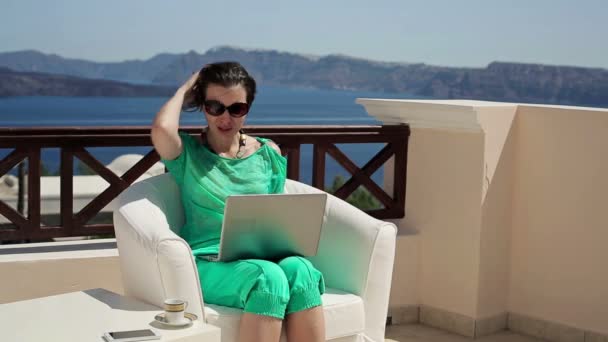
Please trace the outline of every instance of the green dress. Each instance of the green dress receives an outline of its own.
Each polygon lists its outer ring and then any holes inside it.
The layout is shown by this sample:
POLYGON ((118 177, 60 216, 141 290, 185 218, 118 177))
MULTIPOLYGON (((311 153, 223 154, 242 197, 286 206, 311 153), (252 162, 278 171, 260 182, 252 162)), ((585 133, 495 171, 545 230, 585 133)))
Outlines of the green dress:
POLYGON ((256 152, 242 159, 222 158, 189 134, 179 132, 184 150, 175 160, 162 160, 180 188, 185 217, 185 223, 179 233, 189 244, 195 256, 205 302, 220 305, 241 308, 248 312, 282 318, 286 314, 310 308, 321 304, 321 295, 324 291, 324 282, 321 274, 307 259, 299 257, 289 257, 277 262, 253 259, 228 262, 209 262, 203 256, 218 253, 225 202, 228 196, 238 194, 274 194, 283 192, 286 176, 286 159, 268 144, 268 139, 256 138, 262 145, 256 152))
POLYGON ((193 137, 180 131, 184 151, 174 160, 162 160, 180 187, 186 223, 180 230, 180 234, 190 245, 195 255, 217 254, 226 198, 234 194, 274 194, 283 192, 286 176, 286 159, 269 146, 266 139, 257 138, 263 146, 251 155, 241 159, 224 158, 216 154, 193 137))

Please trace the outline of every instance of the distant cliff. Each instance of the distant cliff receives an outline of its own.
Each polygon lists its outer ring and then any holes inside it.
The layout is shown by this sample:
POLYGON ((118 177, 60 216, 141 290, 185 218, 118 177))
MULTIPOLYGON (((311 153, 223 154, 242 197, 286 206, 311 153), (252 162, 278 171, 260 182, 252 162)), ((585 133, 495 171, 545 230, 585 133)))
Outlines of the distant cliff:
POLYGON ((15 96, 100 96, 133 97, 164 96, 170 95, 174 91, 172 87, 167 87, 151 85, 134 85, 115 81, 92 79, 88 79, 70 76, 30 72, 16 72, 6 68, 0 68, 0 97, 15 96))
POLYGON ((117 63, 96 63, 88 61, 62 58, 56 55, 47 55, 34 51, 0 53, 0 66, 5 66, 17 71, 32 71, 64 74, 82 77, 118 80, 126 82, 147 82, 151 84, 174 86, 182 83, 193 72, 206 63, 225 60, 235 60, 240 62, 253 74, 260 84, 282 86, 311 87, 325 89, 342 89, 401 93, 434 98, 452 98, 596 106, 608 106, 608 73, 607 69, 498 62, 493 62, 485 68, 464 68, 442 67, 418 64, 379 62, 339 55, 319 56, 308 56, 270 50, 248 50, 230 47, 217 47, 200 54, 193 51, 183 54, 160 54, 148 60, 136 60, 117 63))

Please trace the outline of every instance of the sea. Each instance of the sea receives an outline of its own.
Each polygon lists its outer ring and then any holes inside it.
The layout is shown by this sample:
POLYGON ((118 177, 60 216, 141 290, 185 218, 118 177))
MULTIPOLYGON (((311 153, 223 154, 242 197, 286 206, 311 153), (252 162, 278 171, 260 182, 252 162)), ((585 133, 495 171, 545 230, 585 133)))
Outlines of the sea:
MULTIPOLYGON (((159 108, 167 101, 168 97, 125 98, 121 97, 41 97, 18 97, 0 98, 0 127, 81 126, 135 126, 150 125, 159 108)), ((411 99, 420 97, 405 94, 399 94, 338 90, 325 90, 302 88, 270 87, 260 87, 254 103, 246 120, 246 125, 377 125, 382 124, 366 113, 364 106, 354 103, 357 98, 411 99)), ((337 146, 360 167, 382 148, 384 144, 343 144, 337 146)), ((87 149, 99 160, 107 165, 118 156, 131 153, 146 154, 152 147, 96 147, 87 149)), ((303 145, 301 150, 300 173, 301 181, 310 184, 312 180, 312 145, 303 145)), ((42 150, 42 161, 48 172, 55 173, 59 168, 59 149, 48 148, 42 150)), ((331 157, 326 156, 326 185, 330 185, 336 176, 349 178, 350 174, 334 161, 331 157)), ((204 116, 199 112, 183 112, 180 119, 180 125, 205 125, 204 116)), ((383 170, 381 169, 373 175, 373 179, 380 184, 383 176, 383 170)), ((9 149, 0 149, 0 159, 10 153, 9 149)))

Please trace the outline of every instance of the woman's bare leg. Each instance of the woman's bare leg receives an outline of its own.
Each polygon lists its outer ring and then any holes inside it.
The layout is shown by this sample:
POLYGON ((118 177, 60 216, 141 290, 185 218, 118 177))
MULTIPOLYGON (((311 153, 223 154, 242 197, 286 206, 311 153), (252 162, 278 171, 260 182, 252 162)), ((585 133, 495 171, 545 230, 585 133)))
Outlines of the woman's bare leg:
POLYGON ((250 313, 243 313, 240 323, 238 342, 278 342, 280 338, 282 322, 280 319, 268 316, 258 315, 250 313))
POLYGON ((286 326, 287 340, 290 342, 320 342, 325 341, 325 324, 323 310, 323 306, 318 306, 313 308, 293 313, 287 316, 286 321, 286 326))

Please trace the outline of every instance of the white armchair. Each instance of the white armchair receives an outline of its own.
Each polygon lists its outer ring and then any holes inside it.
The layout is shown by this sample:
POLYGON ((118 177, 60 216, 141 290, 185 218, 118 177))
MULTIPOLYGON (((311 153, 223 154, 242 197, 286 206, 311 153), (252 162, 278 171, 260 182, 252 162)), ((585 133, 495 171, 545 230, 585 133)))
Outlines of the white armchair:
MULTIPOLYGON (((188 244, 176 234, 185 221, 178 187, 169 174, 162 174, 134 184, 119 196, 114 214, 114 221, 124 288, 127 295, 158 306, 168 297, 178 297, 189 301, 188 311, 193 312, 207 322, 221 328, 222 341, 236 341, 241 310, 204 303, 196 265, 188 244)), ((385 324, 388 306, 396 239, 396 228, 393 224, 375 219, 347 203, 333 196, 329 196, 327 206, 327 222, 323 229, 318 255, 309 259, 325 276, 326 292, 322 297, 326 323, 326 340, 339 341, 384 341, 385 324)), ((312 193, 320 190, 298 182, 287 180, 285 193, 312 193)))

